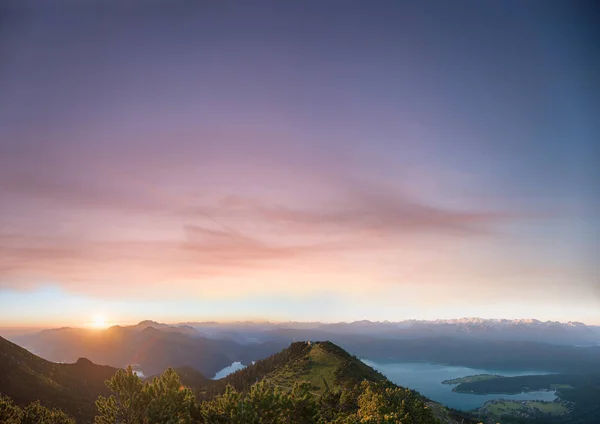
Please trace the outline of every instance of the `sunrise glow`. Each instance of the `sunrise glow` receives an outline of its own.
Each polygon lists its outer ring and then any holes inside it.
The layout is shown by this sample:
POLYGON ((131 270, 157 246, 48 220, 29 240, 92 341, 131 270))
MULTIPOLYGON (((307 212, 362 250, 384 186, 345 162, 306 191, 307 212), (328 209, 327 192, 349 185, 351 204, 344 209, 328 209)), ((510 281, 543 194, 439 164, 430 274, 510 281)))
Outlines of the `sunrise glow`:
POLYGON ((104 317, 105 316, 99 315, 94 315, 91 323, 91 327, 94 328, 99 329, 103 329, 107 327, 108 326, 104 317))
POLYGON ((587 14, 569 2, 514 2, 439 3, 437 8, 422 2, 275 2, 266 9, 245 1, 226 8, 218 2, 192 2, 165 15, 161 7, 144 7, 138 19, 119 1, 96 15, 93 8, 45 7, 38 13, 14 0, 14 20, 0 42, 2 65, 0 84, 0 326, 55 324, 106 328, 107 316, 90 319, 91 311, 110 311, 112 325, 152 318, 170 322, 197 320, 388 320, 506 316, 600 323, 599 247, 598 138, 597 99, 596 50, 587 14))
POLYGON ((126 419, 134 423, 242 424, 252 422, 307 424, 406 421, 416 424, 503 423, 598 424, 600 387, 600 0, 380 0, 78 1, 0 0, 0 421, 86 424, 126 419))

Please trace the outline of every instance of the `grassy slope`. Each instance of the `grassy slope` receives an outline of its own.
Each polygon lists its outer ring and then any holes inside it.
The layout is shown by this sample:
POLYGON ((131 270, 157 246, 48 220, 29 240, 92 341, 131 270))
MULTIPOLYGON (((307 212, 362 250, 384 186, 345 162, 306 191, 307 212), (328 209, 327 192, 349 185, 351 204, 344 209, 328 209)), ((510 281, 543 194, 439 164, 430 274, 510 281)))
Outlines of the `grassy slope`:
POLYGON ((239 390, 246 390, 257 381, 265 379, 275 385, 284 388, 291 388, 295 382, 306 381, 311 382, 315 394, 321 394, 327 386, 331 389, 338 387, 351 387, 363 380, 376 381, 384 381, 385 377, 331 342, 294 342, 286 349, 276 354, 255 363, 220 380, 209 386, 209 392, 221 392, 226 385, 230 384, 239 390))
POLYGON ((91 422, 96 411, 94 403, 99 394, 106 394, 108 390, 103 382, 110 377, 118 370, 112 367, 96 365, 85 359, 81 359, 73 364, 59 364, 47 361, 0 337, 0 393, 7 395, 20 405, 25 405, 38 399, 44 405, 51 407, 58 407, 76 418, 80 422, 91 422))
MULTIPOLYGON (((230 384, 238 390, 246 390, 253 384, 264 379, 283 389, 290 389, 296 381, 309 381, 313 387, 313 393, 318 396, 327 388, 333 390, 337 388, 350 388, 365 380, 374 382, 388 381, 384 376, 344 350, 331 342, 295 342, 282 351, 218 381, 214 381, 204 392, 205 396, 210 397, 215 394, 223 391, 226 385, 230 384)), ((423 398, 423 399, 442 423, 472 422, 469 418, 457 411, 450 410, 441 405, 423 398)))
POLYGON ((266 375, 265 378, 276 385, 284 387, 292 387, 296 381, 309 381, 313 387, 316 394, 321 394, 328 387, 332 389, 336 387, 353 385, 365 379, 371 381, 381 381, 385 379, 383 376, 349 355, 329 342, 318 342, 313 344, 304 356, 298 358, 293 362, 266 375))

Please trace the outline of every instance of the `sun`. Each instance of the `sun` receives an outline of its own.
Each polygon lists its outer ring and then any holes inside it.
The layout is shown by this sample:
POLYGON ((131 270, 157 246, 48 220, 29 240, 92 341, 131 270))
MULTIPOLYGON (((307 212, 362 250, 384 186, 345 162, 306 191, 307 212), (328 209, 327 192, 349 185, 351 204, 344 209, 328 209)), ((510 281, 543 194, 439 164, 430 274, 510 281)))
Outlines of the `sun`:
POLYGON ((102 329, 107 327, 106 321, 103 315, 94 315, 93 318, 91 325, 94 328, 102 329))

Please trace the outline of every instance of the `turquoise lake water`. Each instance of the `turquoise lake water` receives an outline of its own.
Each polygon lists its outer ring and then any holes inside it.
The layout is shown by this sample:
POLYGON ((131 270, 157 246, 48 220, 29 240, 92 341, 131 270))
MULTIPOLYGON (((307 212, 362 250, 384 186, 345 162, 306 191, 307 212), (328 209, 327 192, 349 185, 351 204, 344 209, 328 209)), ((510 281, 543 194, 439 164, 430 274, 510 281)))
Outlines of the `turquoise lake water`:
POLYGON ((466 411, 480 407, 488 400, 499 399, 522 400, 536 400, 551 401, 557 398, 554 391, 539 391, 523 393, 514 395, 494 394, 484 395, 457 393, 452 391, 453 385, 442 384, 442 381, 471 375, 484 374, 511 376, 543 374, 548 373, 537 371, 503 371, 488 369, 481 369, 430 363, 416 363, 412 362, 392 363, 377 363, 363 358, 363 362, 385 375, 388 379, 397 384, 417 391, 431 399, 452 408, 466 411))

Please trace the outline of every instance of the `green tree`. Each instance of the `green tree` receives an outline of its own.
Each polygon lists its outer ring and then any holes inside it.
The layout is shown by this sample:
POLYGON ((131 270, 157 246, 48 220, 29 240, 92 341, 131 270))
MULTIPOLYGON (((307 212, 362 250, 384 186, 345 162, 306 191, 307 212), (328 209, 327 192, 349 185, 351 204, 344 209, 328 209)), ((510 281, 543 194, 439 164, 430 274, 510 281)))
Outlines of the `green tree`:
POLYGON ((165 424, 187 424, 195 421, 197 407, 193 392, 188 388, 182 386, 179 375, 170 367, 161 376, 156 378, 150 383, 145 385, 143 390, 146 394, 146 398, 148 401, 146 412, 148 423, 165 424))
POLYGON ((243 398, 242 394, 238 392, 229 384, 222 395, 217 396, 212 400, 203 402, 201 406, 201 415, 205 424, 244 424, 243 420, 245 417, 243 405, 243 398))
POLYGON ((95 418, 95 424, 191 424, 199 419, 199 414, 195 398, 191 390, 182 386, 179 376, 171 367, 151 382, 142 382, 130 366, 125 370, 120 370, 106 383, 113 393, 109 398, 100 396, 96 402, 98 414, 95 418))
POLYGON ((417 395, 408 389, 395 386, 388 383, 372 383, 364 381, 361 385, 361 394, 358 399, 358 404, 359 408, 357 414, 360 423, 371 424, 434 424, 438 421, 431 413, 417 395))
POLYGON ((312 424, 316 422, 319 409, 315 397, 311 392, 311 384, 307 382, 296 382, 293 387, 290 393, 283 397, 285 407, 284 416, 284 422, 292 424, 312 424))
POLYGON ((62 411, 56 408, 50 409, 41 405, 39 401, 34 402, 23 408, 21 408, 13 403, 12 399, 8 397, 0 395, 0 423, 5 424, 75 424, 75 420, 62 411))
POLYGON ((101 396, 97 399, 96 404, 99 413, 95 418, 95 424, 144 424, 148 422, 146 415, 149 402, 147 394, 143 389, 144 385, 141 380, 133 371, 131 366, 128 366, 126 370, 120 370, 109 380, 106 383, 113 393, 109 398, 101 396))
POLYGON ((378 424, 400 424, 408 421, 409 417, 404 404, 404 398, 392 388, 379 389, 369 384, 365 388, 358 400, 359 409, 357 414, 361 423, 378 424))
POLYGON ((224 394, 216 397, 212 400, 202 404, 201 411, 204 422, 210 424, 315 424, 318 410, 314 396, 310 392, 310 383, 297 383, 290 392, 285 392, 279 388, 273 388, 267 381, 262 381, 253 385, 248 393, 239 393, 231 386, 227 387, 224 394))
POLYGON ((41 405, 39 401, 37 401, 30 404, 22 410, 22 414, 20 424, 75 424, 75 420, 62 411, 56 408, 52 409, 47 408, 41 405))
POLYGON ((339 415, 340 411, 340 405, 341 391, 337 390, 333 391, 326 387, 322 395, 318 398, 317 402, 319 422, 323 424, 331 422, 339 415))
MULTIPOLYGON (((332 391, 327 388, 322 396, 318 398, 311 392, 311 384, 307 382, 297 382, 292 389, 274 387, 265 380, 251 386, 248 391, 239 392, 231 385, 226 386, 224 393, 202 403, 199 408, 192 391, 181 385, 179 376, 173 369, 169 369, 151 382, 142 382, 130 368, 118 372, 106 383, 113 393, 109 398, 100 397, 97 402, 99 414, 96 418, 96 424, 191 424, 195 423, 216 424, 433 424, 437 421, 418 394, 410 390, 385 382, 376 383, 364 381, 355 387, 332 391)), ((12 410, 9 402, 0 403, 0 409, 7 417, 12 410)), ((45 424, 46 421, 31 421, 26 424, 45 424)), ((54 424, 55 420, 46 422, 54 424)), ((61 420, 55 424, 63 424, 61 420)))
POLYGON ((362 385, 358 384, 353 387, 342 390, 339 402, 340 412, 346 415, 350 415, 358 411, 358 399, 361 393, 361 389, 362 385))
POLYGON ((14 404, 11 398, 4 396, 0 394, 0 423, 11 424, 19 424, 21 421, 22 411, 20 407, 14 404))

